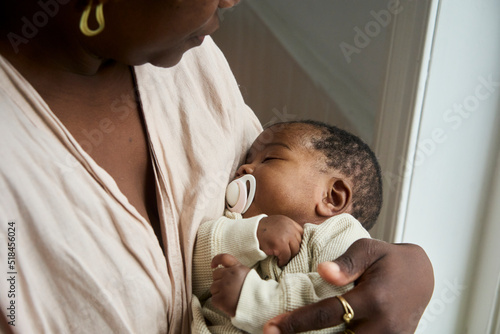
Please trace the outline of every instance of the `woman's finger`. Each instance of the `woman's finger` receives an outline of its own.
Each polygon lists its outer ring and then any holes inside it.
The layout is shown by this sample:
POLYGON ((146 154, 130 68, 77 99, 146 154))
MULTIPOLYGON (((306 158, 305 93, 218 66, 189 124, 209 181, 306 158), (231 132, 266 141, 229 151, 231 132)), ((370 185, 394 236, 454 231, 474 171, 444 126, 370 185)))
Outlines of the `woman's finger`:
POLYGON ((294 333, 332 327, 341 324, 343 321, 342 316, 344 313, 341 303, 335 298, 328 298, 317 303, 305 306, 294 311, 283 314, 272 319, 264 326, 264 334, 287 333, 294 333))
POLYGON ((334 270, 334 265, 330 267, 330 271, 326 273, 323 278, 333 284, 342 286, 355 281, 357 279, 371 266, 382 257, 386 255, 389 244, 379 240, 371 239, 360 239, 353 243, 344 254, 333 261, 339 267, 338 271, 334 270))

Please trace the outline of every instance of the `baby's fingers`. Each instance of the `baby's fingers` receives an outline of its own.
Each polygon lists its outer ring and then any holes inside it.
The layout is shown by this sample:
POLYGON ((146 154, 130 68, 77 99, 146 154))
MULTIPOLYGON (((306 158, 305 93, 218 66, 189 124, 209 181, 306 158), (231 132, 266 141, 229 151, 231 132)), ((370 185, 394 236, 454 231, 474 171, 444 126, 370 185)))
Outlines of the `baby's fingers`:
POLYGON ((300 249, 301 242, 302 238, 302 234, 297 234, 295 238, 290 241, 290 245, 291 253, 292 257, 293 257, 299 253, 300 249))
POLYGON ((278 260, 278 266, 282 267, 288 263, 292 257, 292 255, 290 249, 291 248, 285 247, 277 253, 276 256, 278 260))

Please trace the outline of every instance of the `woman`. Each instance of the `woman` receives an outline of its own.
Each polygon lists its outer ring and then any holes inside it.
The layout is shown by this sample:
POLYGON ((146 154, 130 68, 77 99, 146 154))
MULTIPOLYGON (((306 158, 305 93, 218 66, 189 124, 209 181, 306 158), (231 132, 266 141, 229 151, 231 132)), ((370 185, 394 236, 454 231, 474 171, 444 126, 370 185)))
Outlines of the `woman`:
MULTIPOLYGON (((3 2, 1 6, 0 111, 2 115, 1 135, 0 213, 17 227, 14 275, 16 296, 0 303, 4 313, 11 304, 23 307, 5 314, 11 328, 20 332, 45 332, 190 333, 191 262, 193 243, 199 223, 221 215, 225 187, 248 147, 261 129, 257 119, 244 103, 224 58, 208 36, 218 28, 217 9, 233 7, 238 0, 115 0, 102 1, 42 0, 37 2, 3 2)), ((356 314, 347 328, 357 333, 397 333, 414 330, 431 294, 433 285, 432 268, 424 252, 415 245, 398 246, 366 240, 355 244, 342 259, 323 267, 325 278, 339 285, 358 278, 358 286, 344 297, 356 314), (414 268, 421 268, 416 276, 414 268)), ((268 332, 305 330, 339 324, 348 310, 336 299, 324 301, 300 311, 300 317, 286 315, 269 324, 268 332)))

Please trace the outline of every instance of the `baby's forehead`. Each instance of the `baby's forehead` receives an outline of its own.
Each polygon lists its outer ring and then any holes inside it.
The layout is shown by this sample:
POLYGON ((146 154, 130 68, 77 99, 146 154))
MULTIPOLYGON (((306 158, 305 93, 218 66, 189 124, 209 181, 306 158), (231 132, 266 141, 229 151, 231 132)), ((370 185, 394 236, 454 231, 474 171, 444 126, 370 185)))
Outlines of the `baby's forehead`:
POLYGON ((298 153, 296 154, 307 152, 313 153, 315 151, 313 143, 313 138, 319 138, 318 132, 314 128, 294 123, 290 124, 279 124, 268 127, 259 135, 252 145, 249 151, 249 156, 251 157, 269 148, 286 149, 293 153, 298 153))
POLYGON ((286 141, 291 145, 306 147, 310 148, 313 140, 321 137, 321 131, 309 124, 301 123, 277 123, 279 124, 272 125, 266 128, 257 139, 260 143, 270 142, 274 140, 286 141))

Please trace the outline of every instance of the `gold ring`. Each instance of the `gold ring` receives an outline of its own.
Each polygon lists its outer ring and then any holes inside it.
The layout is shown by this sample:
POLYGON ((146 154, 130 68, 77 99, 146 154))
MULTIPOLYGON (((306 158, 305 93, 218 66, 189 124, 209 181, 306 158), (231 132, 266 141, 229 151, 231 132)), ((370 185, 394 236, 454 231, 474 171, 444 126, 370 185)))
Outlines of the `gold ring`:
POLYGON ((344 331, 344 334, 355 334, 354 331, 347 329, 344 331))
POLYGON ((343 316, 343 319, 346 324, 349 324, 354 317, 354 312, 352 308, 349 304, 345 299, 344 297, 339 295, 335 297, 342 303, 345 313, 343 316))

